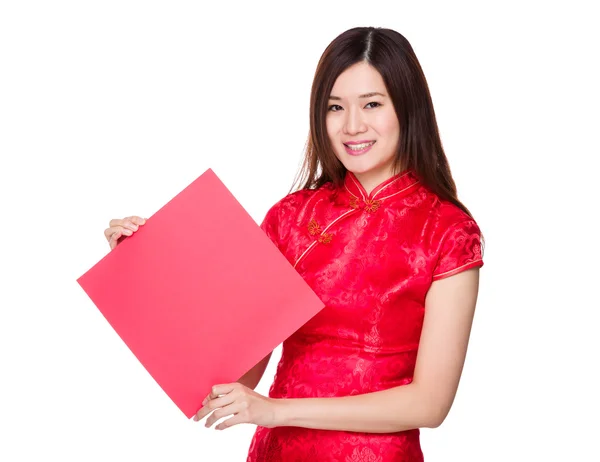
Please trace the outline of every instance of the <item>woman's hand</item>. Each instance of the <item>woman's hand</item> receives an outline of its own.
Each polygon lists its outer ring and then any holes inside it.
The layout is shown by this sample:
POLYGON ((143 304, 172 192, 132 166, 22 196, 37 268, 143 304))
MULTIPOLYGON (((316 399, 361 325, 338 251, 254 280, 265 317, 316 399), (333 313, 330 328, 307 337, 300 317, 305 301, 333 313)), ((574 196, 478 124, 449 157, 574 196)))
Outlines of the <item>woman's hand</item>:
POLYGON ((122 237, 130 236, 139 229, 139 226, 145 224, 146 219, 136 216, 131 216, 123 219, 114 219, 109 222, 109 227, 103 231, 112 251, 122 240, 122 237))
POLYGON ((203 402, 203 406, 194 417, 193 421, 199 421, 212 412, 205 425, 209 429, 217 420, 230 415, 234 416, 218 424, 214 429, 221 430, 242 423, 248 423, 269 428, 277 426, 277 420, 278 400, 262 396, 244 385, 236 382, 231 384, 215 385, 210 393, 203 402))

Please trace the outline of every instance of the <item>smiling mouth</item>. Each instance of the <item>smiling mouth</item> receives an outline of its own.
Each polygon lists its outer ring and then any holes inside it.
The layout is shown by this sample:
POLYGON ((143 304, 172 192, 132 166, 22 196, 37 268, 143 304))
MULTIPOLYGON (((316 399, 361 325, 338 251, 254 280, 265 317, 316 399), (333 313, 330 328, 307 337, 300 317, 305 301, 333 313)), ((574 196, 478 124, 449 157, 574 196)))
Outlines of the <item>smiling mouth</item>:
POLYGON ((363 150, 373 145, 377 141, 370 141, 370 142, 358 144, 352 144, 350 145, 343 143, 345 147, 353 151, 357 151, 358 152, 363 150))

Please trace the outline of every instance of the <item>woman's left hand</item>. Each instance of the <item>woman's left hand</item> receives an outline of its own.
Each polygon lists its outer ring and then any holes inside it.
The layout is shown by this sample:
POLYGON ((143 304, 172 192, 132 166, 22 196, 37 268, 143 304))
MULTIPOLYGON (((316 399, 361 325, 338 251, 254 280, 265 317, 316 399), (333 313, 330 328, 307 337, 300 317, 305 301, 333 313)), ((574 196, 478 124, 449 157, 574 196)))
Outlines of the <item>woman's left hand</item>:
POLYGON ((236 383, 217 385, 213 386, 210 393, 203 402, 203 406, 194 417, 193 421, 199 421, 212 412, 205 425, 209 429, 217 420, 230 415, 234 416, 218 424, 214 429, 221 430, 242 423, 248 423, 269 428, 277 426, 276 418, 277 400, 263 396, 242 384, 236 383))

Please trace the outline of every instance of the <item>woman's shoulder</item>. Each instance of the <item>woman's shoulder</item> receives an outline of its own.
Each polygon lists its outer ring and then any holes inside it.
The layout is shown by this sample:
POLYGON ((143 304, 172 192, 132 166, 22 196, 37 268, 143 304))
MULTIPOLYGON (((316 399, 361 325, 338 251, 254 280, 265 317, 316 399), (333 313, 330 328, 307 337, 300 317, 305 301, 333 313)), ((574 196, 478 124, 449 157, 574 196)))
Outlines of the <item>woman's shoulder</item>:
POLYGON ((277 201, 272 207, 272 209, 288 209, 304 205, 312 199, 319 196, 330 194, 334 191, 334 189, 329 182, 320 187, 315 189, 302 189, 289 193, 277 201))
POLYGON ((477 226, 476 220, 460 207, 451 201, 440 197, 436 194, 428 190, 428 194, 430 198, 429 203, 430 206, 428 211, 429 219, 435 223, 439 229, 446 229, 463 224, 469 224, 477 226))
POLYGON ((280 239, 285 237, 286 232, 299 214, 309 206, 311 200, 329 189, 325 185, 317 189, 302 189, 289 193, 272 205, 267 212, 262 222, 261 227, 269 236, 275 242, 279 242, 280 239))

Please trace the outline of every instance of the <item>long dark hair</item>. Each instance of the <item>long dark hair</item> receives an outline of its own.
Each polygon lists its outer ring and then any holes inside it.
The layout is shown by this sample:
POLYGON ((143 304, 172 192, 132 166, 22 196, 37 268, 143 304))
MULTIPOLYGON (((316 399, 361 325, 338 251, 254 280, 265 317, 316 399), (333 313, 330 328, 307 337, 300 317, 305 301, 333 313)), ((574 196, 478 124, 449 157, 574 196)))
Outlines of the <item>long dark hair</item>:
POLYGON ((341 186, 346 170, 333 151, 326 129, 326 117, 330 92, 338 76, 349 67, 360 62, 366 62, 375 68, 382 77, 392 101, 401 129, 398 151, 395 156, 394 167, 396 171, 412 169, 420 181, 440 198, 453 203, 473 218, 469 210, 458 200, 456 188, 440 138, 432 101, 424 73, 408 40, 398 32, 389 29, 370 27, 357 27, 346 31, 334 39, 325 50, 318 63, 311 90, 310 107, 310 130, 303 163, 291 189, 316 189, 328 182, 341 186))

